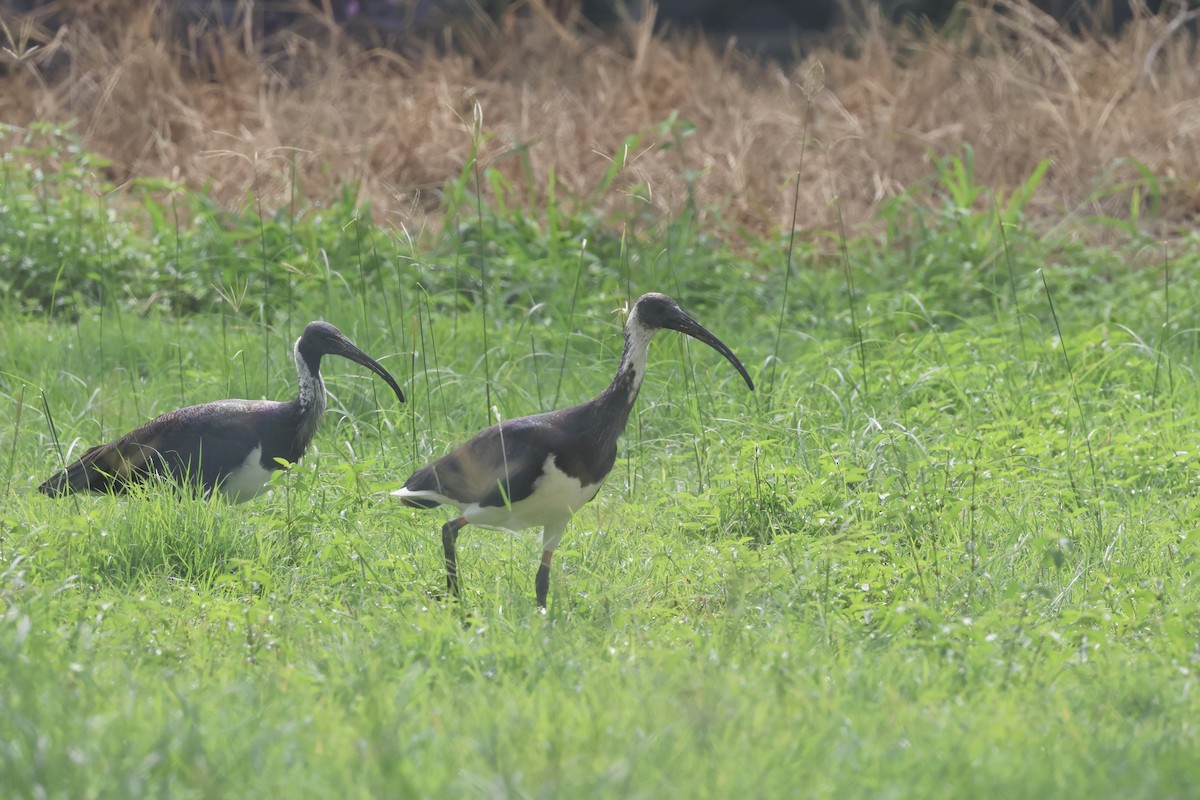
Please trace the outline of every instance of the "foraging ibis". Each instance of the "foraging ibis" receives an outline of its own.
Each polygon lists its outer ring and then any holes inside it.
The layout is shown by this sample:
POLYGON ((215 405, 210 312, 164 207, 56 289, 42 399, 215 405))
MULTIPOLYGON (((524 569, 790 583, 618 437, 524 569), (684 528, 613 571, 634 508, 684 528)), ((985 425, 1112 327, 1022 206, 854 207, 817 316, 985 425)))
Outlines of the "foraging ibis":
POLYGON ((273 471, 282 468, 276 458, 295 464, 305 454, 326 408, 326 390, 319 370, 323 355, 338 355, 359 363, 383 378, 403 403, 403 392, 389 372, 350 341, 334 325, 317 320, 309 324, 294 345, 294 356, 299 379, 299 394, 289 402, 233 399, 186 407, 159 416, 112 442, 91 448, 67 468, 39 485, 40 492, 56 497, 75 492, 120 493, 152 476, 163 476, 183 485, 200 486, 207 497, 216 489, 235 503, 247 500, 263 492, 273 471))
POLYGON ((724 343, 682 310, 672 298, 657 292, 640 296, 627 318, 622 358, 611 384, 594 400, 569 408, 505 421, 484 430, 447 455, 417 470, 400 490, 391 492, 407 506, 425 509, 444 504, 456 507, 460 514, 441 528, 449 591, 460 594, 455 546, 459 531, 467 524, 513 531, 542 525, 542 558, 535 577, 536 603, 545 609, 552 556, 572 515, 594 497, 615 463, 618 439, 624 430, 644 376, 648 346, 657 329, 677 330, 710 345, 729 360, 753 391, 754 385, 742 363, 724 343))

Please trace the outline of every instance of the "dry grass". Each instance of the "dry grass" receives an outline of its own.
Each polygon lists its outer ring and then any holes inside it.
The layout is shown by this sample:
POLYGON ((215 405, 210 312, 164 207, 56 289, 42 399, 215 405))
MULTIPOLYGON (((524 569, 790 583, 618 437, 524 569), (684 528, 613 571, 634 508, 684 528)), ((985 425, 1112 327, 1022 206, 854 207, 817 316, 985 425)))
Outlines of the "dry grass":
MULTIPOLYGON (((994 3, 958 17, 952 35, 921 35, 869 18, 854 32, 832 37, 788 70, 716 51, 701 41, 662 40, 644 23, 606 37, 526 5, 469 56, 429 52, 414 61, 356 46, 331 30, 323 37, 287 37, 282 56, 248 56, 242 32, 188 39, 169 38, 152 5, 126 0, 92 0, 67 29, 20 31, 18 20, 8 19, 8 68, 0 77, 0 118, 10 123, 75 120, 87 146, 113 160, 117 182, 140 176, 174 176, 193 186, 207 185, 222 202, 239 205, 253 192, 268 206, 287 203, 295 179, 303 194, 319 200, 354 180, 381 218, 417 231, 436 221, 437 189, 461 172, 473 153, 476 103, 482 115, 481 161, 504 172, 526 201, 543 202, 553 174, 559 195, 586 204, 628 136, 643 135, 601 205, 624 218, 649 202, 655 213, 673 213, 687 200, 689 170, 699 205, 752 232, 767 232, 790 221, 793 175, 801 169, 801 225, 834 226, 838 207, 850 227, 870 222, 881 200, 918 185, 931 174, 931 157, 974 145, 979 183, 1012 187, 1048 156, 1054 163, 1030 210, 1045 221, 1093 211, 1099 189, 1138 174, 1121 160, 1139 161, 1162 181, 1162 225, 1190 224, 1200 210, 1200 80, 1193 38, 1168 18, 1139 18, 1116 39, 1075 39, 1021 0, 994 3), (674 114, 696 127, 675 145, 663 124, 674 114), (802 167, 799 161, 807 114, 809 143, 802 167), (825 77, 808 101, 818 63, 825 77)), ((1110 211, 1128 203, 1128 192, 1106 201, 1110 211)))

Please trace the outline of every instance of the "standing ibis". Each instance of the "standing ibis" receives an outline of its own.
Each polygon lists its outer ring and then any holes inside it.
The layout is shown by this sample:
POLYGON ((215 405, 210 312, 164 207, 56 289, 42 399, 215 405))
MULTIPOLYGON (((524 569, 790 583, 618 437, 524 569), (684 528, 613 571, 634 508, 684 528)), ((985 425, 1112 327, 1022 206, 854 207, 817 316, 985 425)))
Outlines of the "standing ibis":
POLYGON ((326 390, 319 370, 323 355, 338 355, 359 363, 383 378, 403 403, 403 393, 390 373, 351 342, 334 325, 319 321, 309 323, 293 347, 299 382, 299 394, 289 402, 231 399, 187 407, 161 415, 114 441, 88 449, 79 459, 38 486, 42 493, 56 497, 75 492, 122 493, 131 485, 155 476, 166 477, 182 485, 200 486, 207 497, 216 489, 235 503, 253 498, 265 490, 272 472, 281 468, 278 458, 294 464, 305 454, 326 408, 326 390))
POLYGON ((460 514, 441 528, 449 591, 459 594, 455 546, 459 531, 467 524, 512 531, 542 525, 542 559, 535 578, 536 603, 544 610, 548 591, 550 560, 572 515, 595 496, 616 461, 617 441, 624 430, 644 376, 648 346, 657 329, 677 330, 704 342, 725 356, 754 390, 753 382, 741 362, 724 343, 682 310, 671 297, 653 292, 637 299, 624 329, 624 350, 613 381, 596 399, 570 408, 505 421, 484 430, 447 455, 417 470, 400 490, 392 492, 407 506, 425 509, 444 504, 456 507, 460 514))

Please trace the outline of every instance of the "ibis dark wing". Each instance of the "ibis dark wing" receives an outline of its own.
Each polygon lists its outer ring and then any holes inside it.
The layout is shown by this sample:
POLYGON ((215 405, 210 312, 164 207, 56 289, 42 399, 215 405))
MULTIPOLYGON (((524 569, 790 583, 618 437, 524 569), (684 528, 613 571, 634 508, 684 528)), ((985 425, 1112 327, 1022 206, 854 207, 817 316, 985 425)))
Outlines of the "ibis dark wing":
MULTIPOLYGON (((421 468, 410 477, 403 488, 413 491, 431 491, 463 504, 475 503, 496 507, 523 500, 532 494, 534 484, 541 475, 547 451, 543 443, 544 433, 539 426, 529 424, 535 418, 523 418, 486 429, 447 455, 421 468)), ((438 503, 411 497, 408 502, 430 508, 438 503)))
POLYGON ((189 407, 164 414, 112 442, 91 448, 64 470, 41 484, 39 491, 52 496, 84 491, 120 493, 153 475, 168 477, 180 483, 200 484, 209 490, 233 468, 240 466, 259 443, 261 419, 270 402, 230 400, 189 407))

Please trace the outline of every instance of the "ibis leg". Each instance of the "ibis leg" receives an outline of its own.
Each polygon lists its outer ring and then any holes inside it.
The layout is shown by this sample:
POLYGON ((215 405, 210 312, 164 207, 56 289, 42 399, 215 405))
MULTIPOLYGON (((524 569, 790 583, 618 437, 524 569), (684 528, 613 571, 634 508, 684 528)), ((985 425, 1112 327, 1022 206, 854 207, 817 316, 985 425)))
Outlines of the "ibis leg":
POLYGON ((459 530, 467 524, 463 518, 457 518, 446 523, 442 528, 442 537, 446 566, 448 590, 456 597, 460 595, 460 586, 457 571, 455 544, 459 530))
POLYGON ((546 549, 543 553, 542 560, 537 571, 535 579, 536 602, 539 608, 545 609, 549 584, 549 570, 553 552, 546 549))
POLYGON ((536 598, 538 607, 545 610, 549 584, 549 570, 553 553, 557 548, 570 518, 569 514, 544 526, 542 539, 543 549, 541 563, 536 574, 535 582, 536 598))

